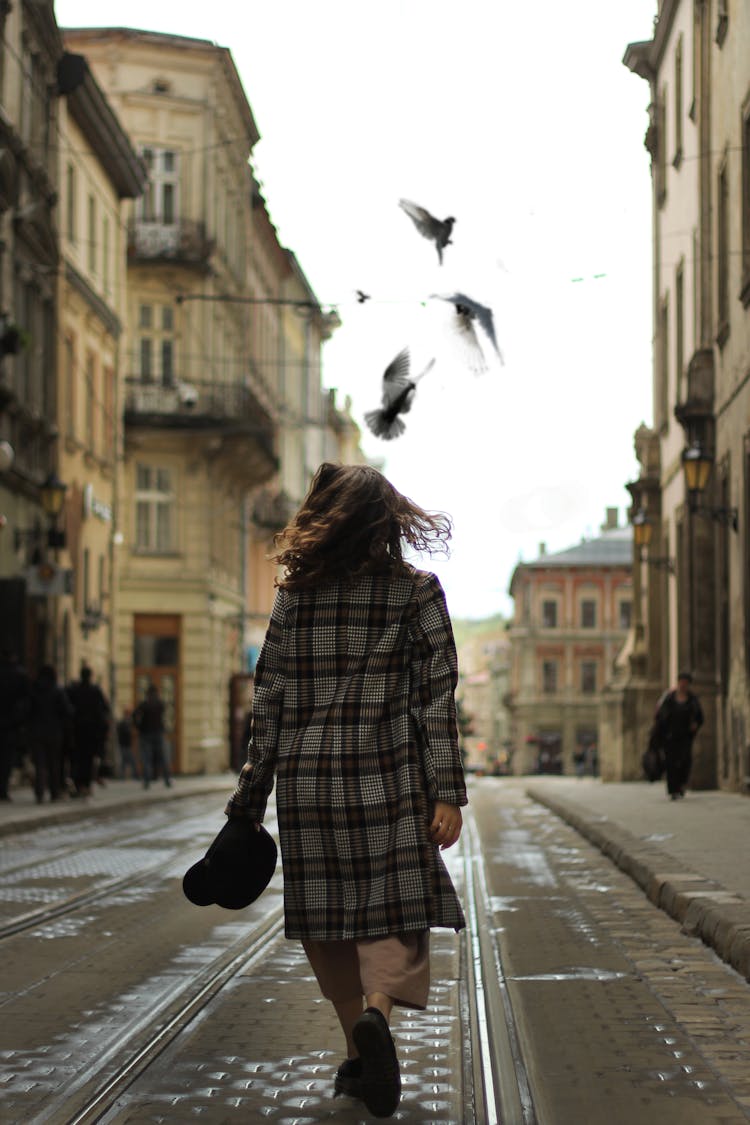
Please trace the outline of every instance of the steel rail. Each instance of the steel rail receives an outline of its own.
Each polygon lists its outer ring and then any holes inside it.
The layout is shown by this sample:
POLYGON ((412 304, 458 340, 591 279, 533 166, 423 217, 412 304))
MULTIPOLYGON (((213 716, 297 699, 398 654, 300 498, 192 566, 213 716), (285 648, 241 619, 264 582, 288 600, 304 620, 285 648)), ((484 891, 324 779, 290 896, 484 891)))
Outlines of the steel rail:
MULTIPOLYGON (((0 923, 0 941, 32 928, 38 927, 96 902, 122 887, 133 887, 150 880, 154 873, 165 867, 172 865, 181 853, 190 851, 194 861, 200 857, 195 854, 195 847, 181 842, 175 844, 168 859, 162 856, 152 864, 139 869, 138 873, 128 872, 97 883, 96 887, 78 892, 56 903, 41 906, 16 917, 7 923, 0 923)), ((121 841, 132 843, 132 834, 128 833, 115 836, 107 840, 104 845, 97 843, 93 847, 114 847, 121 841)), ((67 850, 63 855, 68 856, 90 850, 91 844, 67 850)), ((191 813, 180 819, 189 820, 195 815, 191 813)), ((34 864, 29 864, 29 870, 33 872, 34 864)), ((45 862, 41 860, 36 864, 45 862)))
MULTIPOLYGON (((103 1120, 122 1095, 148 1068, 225 986, 237 974, 268 954, 268 947, 283 933, 283 909, 279 905, 267 915, 253 934, 249 948, 247 935, 237 941, 208 967, 184 985, 177 997, 173 995, 164 1003, 158 1004, 143 1013, 130 1029, 127 1041, 118 1040, 97 1061, 97 1067, 101 1069, 114 1055, 121 1056, 128 1053, 128 1041, 132 1042, 159 1018, 163 1020, 162 1026, 142 1044, 136 1047, 129 1056, 105 1082, 91 1094, 85 1093, 83 1102, 71 1114, 70 1107, 61 1115, 47 1113, 31 1121, 31 1125, 84 1125, 103 1120)), ((83 1075, 62 1092, 68 1104, 82 1086, 91 1085, 83 1075)))
POLYGON ((499 946, 488 907, 490 899, 486 870, 477 824, 472 812, 466 807, 464 814, 464 868, 467 917, 467 969, 471 1014, 472 1038, 476 1037, 479 1057, 473 1056, 474 1106, 476 1125, 538 1125, 528 1076, 523 1058, 517 1024, 503 968, 499 946))

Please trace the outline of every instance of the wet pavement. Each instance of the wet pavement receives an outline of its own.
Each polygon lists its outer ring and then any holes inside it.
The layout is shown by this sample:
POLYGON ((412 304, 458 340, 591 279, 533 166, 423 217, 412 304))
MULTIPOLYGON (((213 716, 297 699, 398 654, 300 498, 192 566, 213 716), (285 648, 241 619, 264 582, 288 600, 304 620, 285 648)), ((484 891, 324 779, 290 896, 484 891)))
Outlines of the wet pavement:
POLYGON ((534 798, 547 806, 603 851, 639 885, 648 898, 680 923, 684 931, 700 937, 745 978, 750 981, 750 865, 747 861, 747 843, 750 836, 750 797, 718 791, 688 792, 686 800, 668 801, 663 784, 635 783, 603 783, 595 779, 537 778, 528 780, 525 787, 534 798))
MULTIPOLYGON (((0 934, 22 915, 30 915, 25 930, 0 939, 0 1099, 3 1122, 160 1122, 266 1120, 289 1125, 338 1120, 347 1123, 372 1121, 359 1102, 332 1096, 333 1075, 342 1057, 341 1035, 331 1005, 322 1000, 301 948, 280 935, 281 874, 257 903, 239 913, 191 906, 181 894, 180 878, 219 828, 226 781, 213 793, 149 803, 136 812, 124 800, 106 816, 82 817, 0 840, 0 934), (60 913, 45 920, 32 914, 50 908, 60 913)), ((464 872, 480 864, 487 884, 481 924, 499 945, 507 993, 538 1122, 549 1125, 709 1125, 750 1120, 750 989, 742 978, 647 899, 635 882, 550 810, 526 796, 524 782, 483 779, 470 783, 471 821, 463 846, 444 854, 465 900, 464 872)), ((428 1012, 396 1011, 392 1025, 402 1065, 404 1095, 395 1120, 457 1125, 489 1121, 474 1084, 480 1051, 468 991, 467 961, 472 935, 433 931, 433 985, 428 1012)), ((502 1125, 523 1124, 509 1112, 502 1125)))

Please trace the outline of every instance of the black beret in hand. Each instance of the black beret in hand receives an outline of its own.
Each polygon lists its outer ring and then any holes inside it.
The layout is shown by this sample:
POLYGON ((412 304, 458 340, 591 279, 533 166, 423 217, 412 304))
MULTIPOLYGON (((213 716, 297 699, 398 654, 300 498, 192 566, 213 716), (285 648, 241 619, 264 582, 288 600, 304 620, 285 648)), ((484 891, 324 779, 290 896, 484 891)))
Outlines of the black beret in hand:
POLYGON ((273 839, 262 825, 257 827, 247 818, 235 818, 227 821, 208 849, 205 856, 188 870, 183 879, 183 890, 187 898, 196 905, 203 906, 217 904, 227 909, 242 909, 256 900, 268 885, 274 873, 277 860, 277 848, 273 839))

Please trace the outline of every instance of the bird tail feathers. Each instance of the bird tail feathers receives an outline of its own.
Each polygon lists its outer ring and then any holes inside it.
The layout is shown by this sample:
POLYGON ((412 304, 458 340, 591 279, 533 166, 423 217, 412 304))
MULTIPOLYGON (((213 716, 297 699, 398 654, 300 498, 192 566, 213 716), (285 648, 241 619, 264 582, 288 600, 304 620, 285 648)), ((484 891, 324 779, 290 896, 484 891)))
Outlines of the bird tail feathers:
POLYGON ((384 410, 378 409, 364 414, 364 420, 374 435, 385 440, 390 440, 401 435, 406 429, 404 422, 398 417, 391 419, 388 418, 384 410))

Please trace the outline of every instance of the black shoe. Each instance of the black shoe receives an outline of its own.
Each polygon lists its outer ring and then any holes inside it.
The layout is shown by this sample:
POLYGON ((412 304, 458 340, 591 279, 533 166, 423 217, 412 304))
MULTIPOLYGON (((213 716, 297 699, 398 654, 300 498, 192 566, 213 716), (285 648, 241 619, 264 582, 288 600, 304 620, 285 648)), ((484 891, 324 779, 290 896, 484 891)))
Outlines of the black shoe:
POLYGON ((343 1094, 356 1098, 362 1098, 361 1078, 362 1072, 362 1063, 360 1058, 347 1058, 339 1067, 335 1076, 334 1091, 334 1097, 343 1094))
POLYGON ((382 1013, 376 1008, 368 1007, 353 1026, 353 1038, 360 1055, 362 1066, 361 1097, 370 1113, 376 1117, 391 1117, 400 1103, 401 1083, 398 1060, 388 1024, 382 1013))

